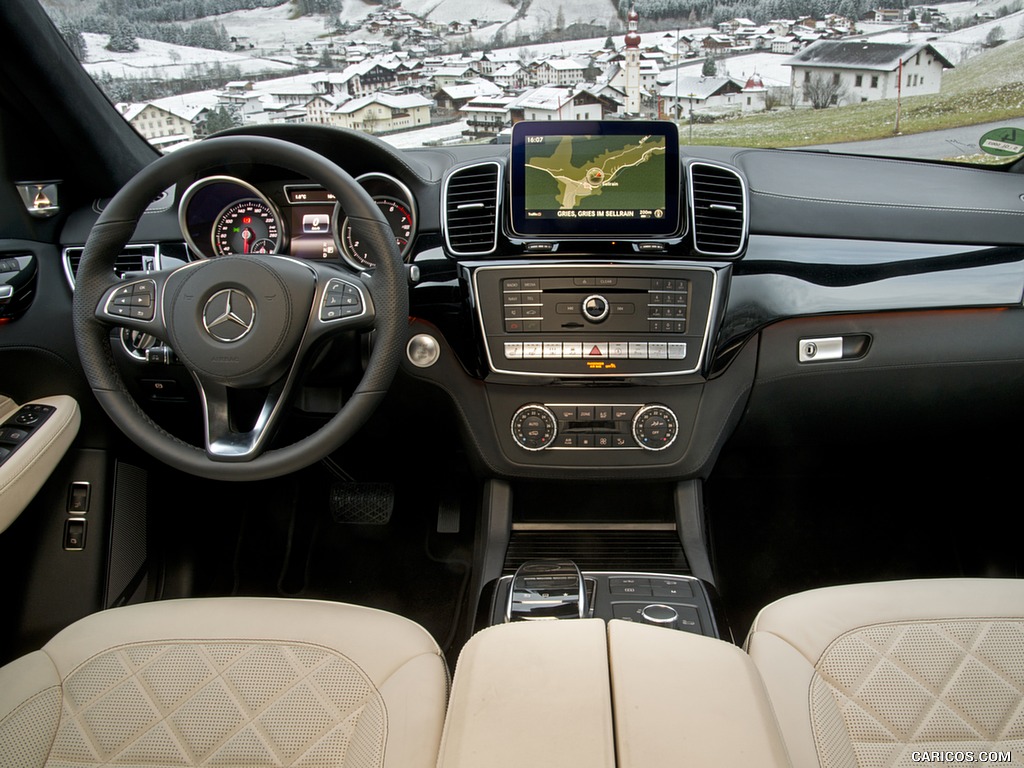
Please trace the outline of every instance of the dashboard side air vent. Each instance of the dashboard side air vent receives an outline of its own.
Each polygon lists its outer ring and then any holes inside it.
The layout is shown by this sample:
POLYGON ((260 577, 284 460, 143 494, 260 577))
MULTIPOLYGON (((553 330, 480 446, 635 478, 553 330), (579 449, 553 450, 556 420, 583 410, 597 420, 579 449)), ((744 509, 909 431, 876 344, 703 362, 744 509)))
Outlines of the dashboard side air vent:
POLYGON ((442 205, 444 213, 442 223, 445 242, 450 253, 458 255, 483 255, 493 253, 497 245, 498 219, 501 183, 501 165, 495 161, 458 168, 446 178, 442 194, 442 205))
POLYGON ((691 217, 693 222, 694 249, 701 254, 711 256, 737 256, 744 250, 747 233, 747 195, 744 181, 738 173, 725 167, 701 162, 693 162, 689 167, 691 217))
MULTIPOLYGON (((151 271, 159 268, 159 250, 156 245, 148 244, 129 244, 124 247, 121 254, 116 257, 114 271, 119 277, 129 272, 151 271)), ((63 253, 65 273, 70 285, 74 290, 75 279, 84 248, 80 247, 66 247, 63 253)))

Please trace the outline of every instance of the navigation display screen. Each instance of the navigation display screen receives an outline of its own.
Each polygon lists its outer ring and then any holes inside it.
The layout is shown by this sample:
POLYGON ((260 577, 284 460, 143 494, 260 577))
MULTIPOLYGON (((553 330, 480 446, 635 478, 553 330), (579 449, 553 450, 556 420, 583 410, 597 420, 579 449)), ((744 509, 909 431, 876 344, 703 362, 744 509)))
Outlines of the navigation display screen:
POLYGON ((513 126, 510 171, 511 201, 511 223, 513 234, 528 237, 666 237, 679 231, 679 152, 676 125, 666 122, 623 122, 555 121, 540 123, 521 122, 513 126))

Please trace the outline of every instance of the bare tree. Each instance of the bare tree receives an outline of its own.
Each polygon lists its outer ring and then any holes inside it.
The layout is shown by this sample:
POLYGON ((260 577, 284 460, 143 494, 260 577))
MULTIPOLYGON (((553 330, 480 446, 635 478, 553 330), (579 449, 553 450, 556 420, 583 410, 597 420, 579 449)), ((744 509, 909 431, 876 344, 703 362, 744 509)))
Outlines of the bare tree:
POLYGON ((832 105, 837 105, 839 101, 847 96, 848 91, 846 85, 836 76, 828 77, 819 73, 814 75, 803 84, 803 95, 805 101, 809 101, 814 109, 822 109, 832 105))
POLYGON ((765 95, 765 108, 767 112, 781 107, 786 107, 795 108, 796 101, 795 96, 794 89, 786 86, 774 86, 767 88, 765 95))

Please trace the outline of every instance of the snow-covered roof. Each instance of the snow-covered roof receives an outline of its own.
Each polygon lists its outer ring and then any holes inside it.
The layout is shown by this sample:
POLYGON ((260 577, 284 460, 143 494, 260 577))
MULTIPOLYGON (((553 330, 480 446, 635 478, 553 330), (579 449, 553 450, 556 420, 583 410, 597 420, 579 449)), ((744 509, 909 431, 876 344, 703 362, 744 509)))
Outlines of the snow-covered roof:
POLYGON ((661 88, 660 95, 665 98, 682 99, 693 98, 699 100, 704 100, 726 89, 730 90, 739 90, 739 86, 730 77, 701 77, 683 76, 661 88))
POLYGON ((457 99, 470 98, 483 95, 496 95, 502 93, 501 87, 489 80, 481 78, 476 78, 469 82, 447 86, 440 88, 438 92, 443 94, 452 99, 457 99))
POLYGON ((565 88, 550 86, 543 86, 526 91, 510 103, 510 108, 549 110, 556 110, 565 105, 572 97, 573 93, 565 88))
POLYGON ((398 95, 377 92, 370 95, 350 100, 338 109, 337 111, 343 114, 351 114, 372 104, 377 103, 395 110, 404 110, 418 107, 431 106, 432 101, 418 94, 398 95))
POLYGON ((502 66, 493 72, 491 76, 494 78, 503 77, 511 77, 524 71, 518 63, 509 63, 502 66))
POLYGON ((899 65, 900 60, 904 61, 924 50, 948 68, 953 68, 952 64, 928 44, 909 44, 841 41, 830 41, 822 40, 795 54, 786 62, 786 66, 841 68, 886 71, 894 71, 899 65))
POLYGON ((544 61, 541 65, 546 65, 555 70, 562 71, 582 71, 587 67, 575 59, 569 58, 552 58, 544 61))

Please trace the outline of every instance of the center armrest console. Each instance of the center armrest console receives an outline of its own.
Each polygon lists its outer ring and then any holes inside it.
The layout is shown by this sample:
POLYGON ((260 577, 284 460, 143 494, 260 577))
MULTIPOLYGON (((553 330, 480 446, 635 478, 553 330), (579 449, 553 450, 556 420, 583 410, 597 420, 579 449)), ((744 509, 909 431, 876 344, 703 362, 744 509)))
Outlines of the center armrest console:
POLYGON ((781 768, 791 763, 762 680, 750 657, 736 646, 719 640, 614 620, 608 624, 608 650, 615 723, 618 768, 642 768, 671 765, 706 766, 761 766, 781 768))
POLYGON ((603 622, 591 619, 551 620, 511 622, 481 630, 464 647, 456 669, 438 764, 439 768, 517 768, 538 765, 566 768, 652 768, 672 765, 705 766, 737 765, 782 768, 791 765, 761 679, 750 658, 739 648, 721 640, 624 621, 603 622))
POLYGON ((471 638, 461 652, 454 679, 438 764, 439 768, 521 768, 525 766, 558 766, 562 768, 613 768, 615 757, 605 624, 595 620, 577 619, 518 622, 484 629, 471 638))

